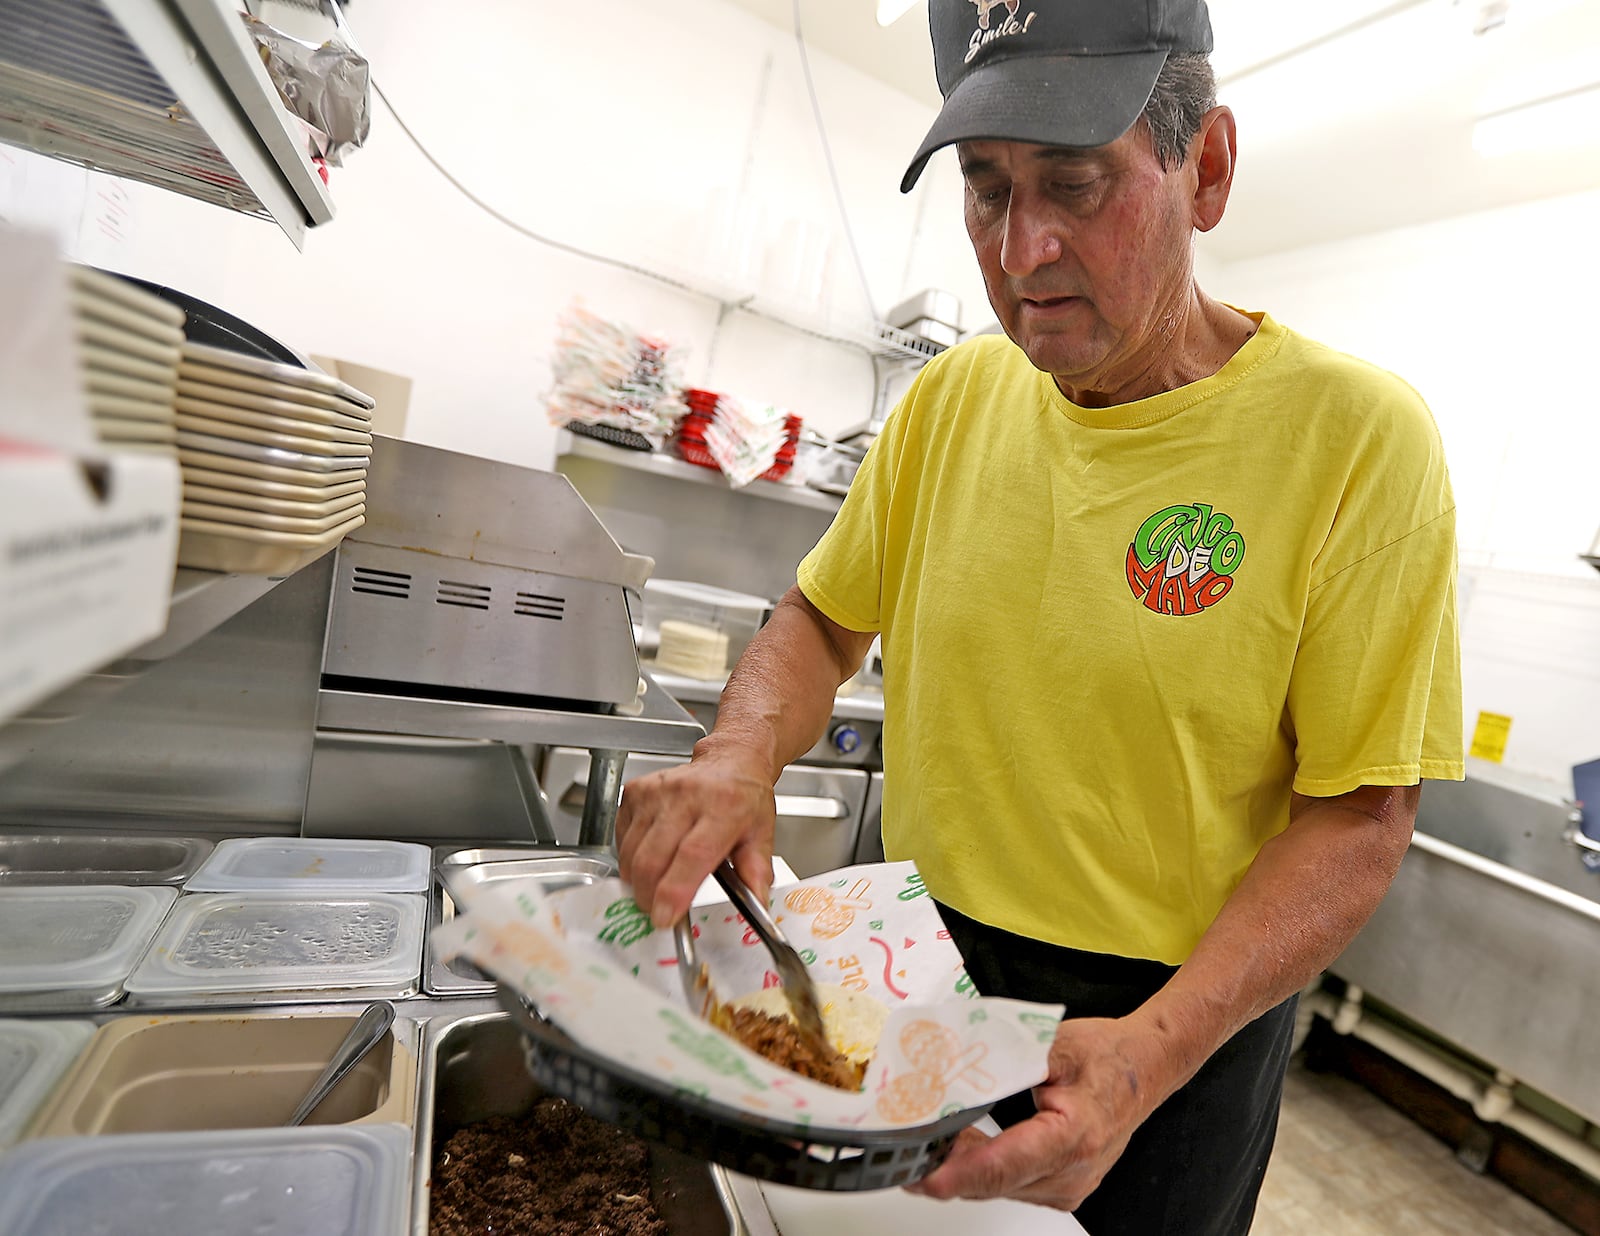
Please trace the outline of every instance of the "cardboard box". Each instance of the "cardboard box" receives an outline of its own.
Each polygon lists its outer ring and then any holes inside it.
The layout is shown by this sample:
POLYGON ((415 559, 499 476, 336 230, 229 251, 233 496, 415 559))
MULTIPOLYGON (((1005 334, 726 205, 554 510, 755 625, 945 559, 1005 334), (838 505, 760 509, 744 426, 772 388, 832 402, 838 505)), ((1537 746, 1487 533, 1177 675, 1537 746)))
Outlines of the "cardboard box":
POLYGON ((176 459, 133 453, 81 457, 0 438, 0 722, 39 702, 93 670, 160 634, 166 626, 176 560, 181 481, 176 459))
POLYGON ((365 393, 375 401, 372 424, 372 432, 398 438, 403 437, 412 385, 411 378, 344 359, 311 354, 310 359, 329 374, 365 393))

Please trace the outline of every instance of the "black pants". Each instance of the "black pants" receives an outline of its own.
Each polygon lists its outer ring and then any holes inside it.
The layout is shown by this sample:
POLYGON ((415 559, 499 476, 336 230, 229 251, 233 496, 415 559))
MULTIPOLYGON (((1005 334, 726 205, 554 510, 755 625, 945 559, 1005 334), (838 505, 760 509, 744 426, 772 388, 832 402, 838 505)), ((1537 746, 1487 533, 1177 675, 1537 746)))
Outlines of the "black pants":
MULTIPOLYGON (((1283 1080, 1291 1048, 1297 997, 1292 997, 1239 1031, 1134 1132, 1125 1152, 1075 1214, 1089 1236, 1247 1236, 1276 1131, 1283 1080)), ((940 904, 939 910, 980 994, 1065 1004, 1067 1017, 1119 1017, 1131 1013, 1166 983, 1176 969, 1156 962, 1078 951, 1021 937, 978 923, 940 904)), ((1025 1092, 1000 1101, 991 1114, 1004 1127, 1035 1113, 1031 1094, 1025 1092)))

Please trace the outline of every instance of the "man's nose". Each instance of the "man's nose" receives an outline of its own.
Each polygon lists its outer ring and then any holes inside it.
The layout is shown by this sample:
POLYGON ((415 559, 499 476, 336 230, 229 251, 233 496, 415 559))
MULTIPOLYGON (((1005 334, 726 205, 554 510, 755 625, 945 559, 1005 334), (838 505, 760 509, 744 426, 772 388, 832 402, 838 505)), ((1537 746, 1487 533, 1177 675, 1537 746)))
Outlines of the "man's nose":
POLYGON ((1001 267, 1011 277, 1026 277, 1038 269, 1052 264, 1062 258, 1063 246, 1057 221, 1027 198, 1015 195, 1009 206, 1001 253, 1001 267))

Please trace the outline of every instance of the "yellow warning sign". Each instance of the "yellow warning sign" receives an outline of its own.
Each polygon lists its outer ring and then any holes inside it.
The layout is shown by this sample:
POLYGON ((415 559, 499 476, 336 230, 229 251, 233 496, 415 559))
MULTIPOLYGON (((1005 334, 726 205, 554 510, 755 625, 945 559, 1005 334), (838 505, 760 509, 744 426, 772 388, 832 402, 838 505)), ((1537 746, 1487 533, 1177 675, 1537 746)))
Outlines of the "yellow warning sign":
POLYGON ((1474 729, 1469 753, 1472 757, 1498 763, 1503 761, 1512 720, 1510 716, 1480 711, 1474 729))

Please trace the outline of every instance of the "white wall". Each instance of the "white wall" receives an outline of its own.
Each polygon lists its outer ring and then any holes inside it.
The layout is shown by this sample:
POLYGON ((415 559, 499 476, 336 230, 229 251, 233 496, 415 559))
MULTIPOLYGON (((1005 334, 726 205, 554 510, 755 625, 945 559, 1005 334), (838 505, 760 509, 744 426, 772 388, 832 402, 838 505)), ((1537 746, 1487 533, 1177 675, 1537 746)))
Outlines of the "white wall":
MULTIPOLYGON (((236 313, 304 352, 330 353, 414 377, 408 437, 545 468, 553 463, 553 433, 543 413, 558 314, 578 297, 596 311, 679 342, 688 380, 787 405, 826 432, 866 420, 875 388, 868 355, 734 313, 718 333, 716 302, 531 242, 473 207, 426 162, 376 101, 369 144, 332 173, 337 219, 310 234, 302 255, 272 226, 129 183, 117 239, 102 232, 94 201, 113 181, 11 151, 0 162, 0 216, 55 225, 72 255, 181 288, 236 313)), ((449 22, 418 0, 352 5, 351 22, 385 92, 426 146, 474 192, 526 227, 569 244, 674 275, 689 272, 779 300, 794 298, 762 251, 803 227, 833 249, 825 286, 805 295, 806 311, 847 327, 866 319, 866 300, 847 248, 794 38, 719 0, 613 0, 601 17, 544 2, 481 0, 452 9, 449 22), (754 238, 741 271, 735 240, 754 238)), ((810 67, 872 298, 879 312, 922 286, 950 287, 982 314, 981 284, 960 226, 958 182, 945 165, 906 198, 897 183, 932 111, 814 50, 810 67)))
MULTIPOLYGON (((272 225, 0 148, 0 215, 53 225, 76 256, 178 286, 243 316, 303 351, 341 355, 415 377, 409 435, 434 444, 548 468, 554 438, 543 409, 557 316, 577 296, 597 311, 680 342, 689 380, 786 404, 826 431, 864 420, 874 391, 867 356, 736 313, 718 331, 716 306, 647 279, 536 245, 475 209, 426 164, 379 104, 368 145, 332 174, 339 215, 298 253, 272 225)), ((1504 771, 1563 787, 1571 763, 1600 754, 1600 577, 1575 560, 1600 527, 1598 390, 1590 369, 1600 254, 1591 242, 1600 196, 1588 193, 1253 260, 1224 264, 1201 242, 1200 268, 1209 290, 1402 373, 1432 404, 1447 443, 1460 505, 1468 724, 1481 708, 1514 716, 1504 771)), ((793 38, 718 0, 614 0, 601 18, 537 1, 481 0, 452 9, 449 22, 415 0, 353 5, 353 22, 386 93, 433 152, 477 193, 529 228, 625 261, 751 288, 763 284, 764 252, 794 220, 832 246, 826 289, 813 295, 815 313, 844 322, 864 312, 793 38)), ((932 118, 929 110, 815 50, 809 63, 876 310, 928 285, 956 291, 971 327, 991 319, 960 220, 959 179, 948 151, 936 156, 914 195, 897 193, 904 162, 932 118)), ((763 291, 782 297, 774 269, 763 291)))
POLYGON ((1512 716, 1513 724, 1502 768, 1474 761, 1473 774, 1570 793, 1570 766, 1600 755, 1600 575, 1579 560, 1600 529, 1600 388, 1592 374, 1600 255, 1591 241, 1600 195, 1586 192, 1243 262, 1212 265, 1212 290, 1237 304, 1266 309, 1288 325, 1401 374, 1430 402, 1445 441, 1457 497, 1464 583, 1462 597, 1465 701, 1469 734, 1479 709, 1512 716))

